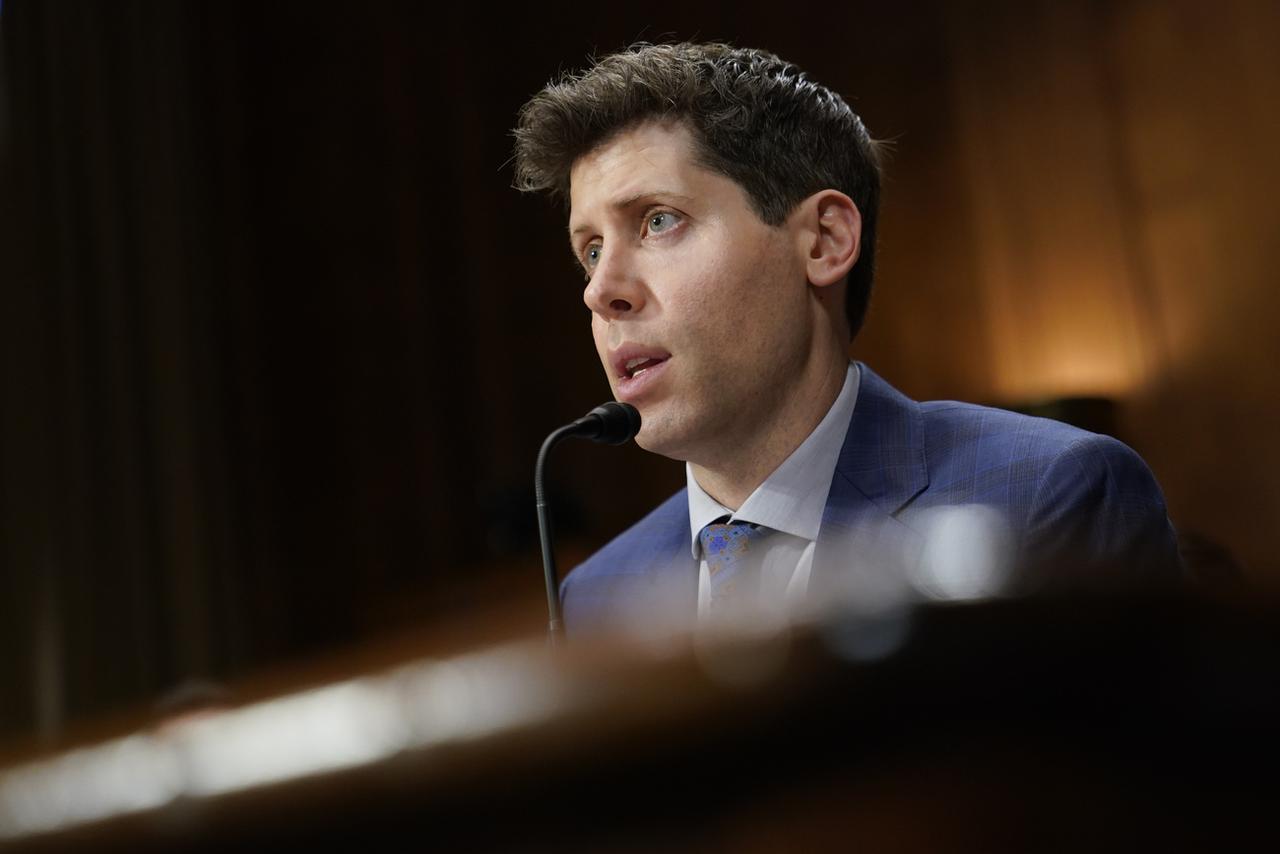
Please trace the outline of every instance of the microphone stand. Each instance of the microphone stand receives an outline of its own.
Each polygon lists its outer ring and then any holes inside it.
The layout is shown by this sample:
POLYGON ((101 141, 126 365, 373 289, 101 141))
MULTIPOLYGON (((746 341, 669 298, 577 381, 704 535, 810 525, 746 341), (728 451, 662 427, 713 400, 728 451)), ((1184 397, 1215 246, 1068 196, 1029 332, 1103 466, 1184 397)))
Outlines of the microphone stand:
POLYGON ((620 445, 634 437, 640 430, 640 417, 638 411, 628 404, 610 402, 596 408, 582 418, 557 429, 546 437, 538 454, 535 466, 535 497, 549 614, 548 633, 550 643, 555 646, 564 639, 564 631, 558 587, 558 578, 554 555, 551 516, 544 488, 544 470, 551 449, 566 438, 578 437, 608 444, 620 445))

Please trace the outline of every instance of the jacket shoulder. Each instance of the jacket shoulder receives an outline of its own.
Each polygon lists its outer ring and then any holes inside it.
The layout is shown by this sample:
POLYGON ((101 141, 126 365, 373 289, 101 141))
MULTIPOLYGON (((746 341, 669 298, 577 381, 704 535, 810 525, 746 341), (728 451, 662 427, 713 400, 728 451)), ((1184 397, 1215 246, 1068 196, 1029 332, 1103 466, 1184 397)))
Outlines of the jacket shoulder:
POLYGON ((1097 434, 1056 421, 970 404, 945 401, 920 404, 925 426, 926 453, 932 478, 924 505, 979 503, 1000 508, 1019 534, 1021 563, 1050 562, 1127 567, 1130 574, 1146 577, 1178 574, 1175 536, 1160 487, 1148 466, 1134 450, 1113 437, 1097 434))
POLYGON ((954 502, 983 501, 1026 505, 1034 496, 1045 478, 1055 472, 1060 458, 1100 455, 1145 467, 1136 453, 1117 440, 1060 422, 978 405, 948 401, 921 402, 924 450, 930 473, 930 490, 954 502))
POLYGON ((944 445, 949 447, 968 443, 993 449, 1010 448, 1050 454, 1058 452, 1081 440, 1109 438, 1059 421, 1017 413, 992 407, 954 401, 929 401, 918 404, 924 420, 927 450, 944 445))

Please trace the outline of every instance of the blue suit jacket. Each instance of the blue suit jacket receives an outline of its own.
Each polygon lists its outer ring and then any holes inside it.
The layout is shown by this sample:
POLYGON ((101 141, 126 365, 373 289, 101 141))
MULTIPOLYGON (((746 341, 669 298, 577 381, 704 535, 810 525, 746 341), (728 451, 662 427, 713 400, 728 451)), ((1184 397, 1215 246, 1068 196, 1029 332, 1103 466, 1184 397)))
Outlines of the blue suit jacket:
MULTIPOLYGON (((1058 585, 1159 583, 1177 580, 1180 573, 1174 535, 1159 486, 1139 456, 1119 441, 1050 420, 952 401, 916 403, 862 365, 859 393, 831 483, 810 575, 810 595, 879 599, 896 596, 907 583, 926 543, 925 530, 932 511, 944 506, 974 505, 998 511, 1005 522, 1014 557, 1007 592, 1021 592, 1058 585)), ((692 623, 697 607, 698 564, 692 556, 686 490, 681 490, 570 573, 561 586, 565 625, 572 634, 595 628, 617 630, 656 619, 676 625, 692 623)))

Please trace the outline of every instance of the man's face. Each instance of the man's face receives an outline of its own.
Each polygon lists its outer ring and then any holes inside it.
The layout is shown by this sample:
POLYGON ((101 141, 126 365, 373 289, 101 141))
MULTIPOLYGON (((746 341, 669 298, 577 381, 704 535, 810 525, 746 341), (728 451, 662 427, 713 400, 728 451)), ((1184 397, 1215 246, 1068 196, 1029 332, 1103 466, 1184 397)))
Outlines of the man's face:
POLYGON ((590 277, 583 299, 591 311, 595 345, 616 399, 635 405, 642 414, 641 447, 673 458, 708 464, 739 440, 768 425, 809 359, 815 316, 808 294, 804 250, 788 224, 775 228, 764 224, 751 208, 746 192, 730 179, 694 163, 692 136, 682 124, 650 122, 621 134, 576 162, 572 170, 570 230, 573 250, 590 277))

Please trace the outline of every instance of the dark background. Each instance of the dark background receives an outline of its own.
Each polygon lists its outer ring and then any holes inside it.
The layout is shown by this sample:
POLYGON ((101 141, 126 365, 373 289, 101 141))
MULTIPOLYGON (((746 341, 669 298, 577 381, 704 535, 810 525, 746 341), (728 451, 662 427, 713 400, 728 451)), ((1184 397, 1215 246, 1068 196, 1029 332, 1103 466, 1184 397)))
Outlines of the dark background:
MULTIPOLYGON (((545 432, 608 398, 557 207, 511 190, 509 130, 521 103, 557 72, 639 39, 718 38, 773 50, 846 95, 875 135, 896 140, 887 174, 877 295, 854 353, 910 395, 1022 406, 1084 394, 1114 401, 1114 431, 1144 454, 1164 486, 1176 524, 1203 546, 1229 551, 1245 584, 1275 588, 1280 577, 1271 536, 1280 510, 1277 294, 1280 10, 1269 2, 856 3, 816 7, 714 3, 506 11, 471 5, 209 2, 3 2, 0 19, 0 735, 56 737, 70 720, 148 704, 191 677, 228 682, 401 632, 500 615, 511 632, 539 631, 543 596, 530 484, 534 455, 545 432)), ((563 448, 553 475, 565 567, 605 541, 682 483, 683 467, 639 449, 563 448)))

